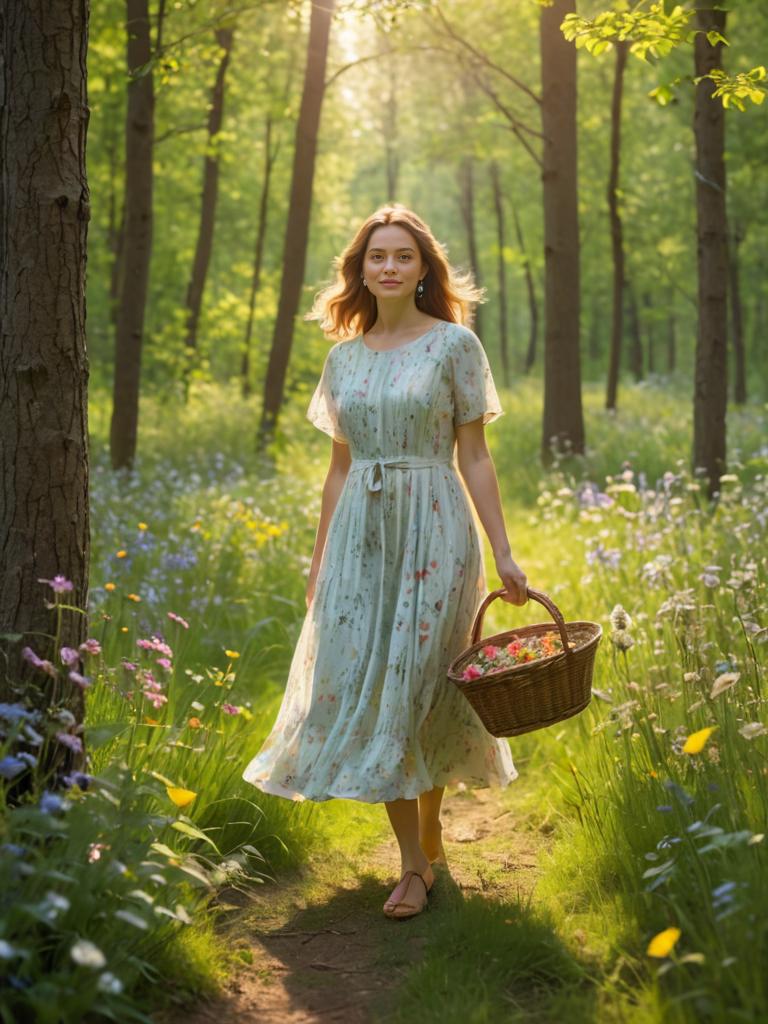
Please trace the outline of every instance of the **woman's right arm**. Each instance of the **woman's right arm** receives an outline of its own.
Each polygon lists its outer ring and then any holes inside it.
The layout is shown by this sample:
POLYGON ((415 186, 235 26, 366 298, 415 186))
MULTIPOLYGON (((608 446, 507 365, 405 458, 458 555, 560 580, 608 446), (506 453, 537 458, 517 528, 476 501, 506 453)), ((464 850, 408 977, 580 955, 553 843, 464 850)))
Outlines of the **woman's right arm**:
POLYGON ((306 592, 306 603, 308 608, 314 595, 315 582, 322 558, 329 525, 347 476, 351 462, 349 445, 333 439, 332 444, 331 458, 322 493, 321 511, 312 558, 306 592))

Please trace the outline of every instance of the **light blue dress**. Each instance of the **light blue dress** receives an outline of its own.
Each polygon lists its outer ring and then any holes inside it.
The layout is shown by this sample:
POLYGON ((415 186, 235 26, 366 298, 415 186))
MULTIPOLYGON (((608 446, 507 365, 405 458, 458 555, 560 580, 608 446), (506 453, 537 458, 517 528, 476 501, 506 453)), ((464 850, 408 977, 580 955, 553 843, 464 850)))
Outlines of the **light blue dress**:
POLYGON ((504 786, 517 777, 508 741, 489 734, 465 697, 445 676, 450 662, 469 644, 474 615, 487 591, 478 530, 467 493, 454 465, 455 427, 481 417, 486 424, 503 414, 485 351, 476 335, 465 326, 440 321, 422 336, 393 350, 375 351, 360 336, 332 345, 306 415, 320 430, 350 445, 351 467, 330 521, 315 590, 295 647, 282 704, 272 731, 243 772, 243 778, 266 792, 298 800, 322 801, 336 797, 375 802, 414 797, 436 786, 463 783, 468 787, 504 786))

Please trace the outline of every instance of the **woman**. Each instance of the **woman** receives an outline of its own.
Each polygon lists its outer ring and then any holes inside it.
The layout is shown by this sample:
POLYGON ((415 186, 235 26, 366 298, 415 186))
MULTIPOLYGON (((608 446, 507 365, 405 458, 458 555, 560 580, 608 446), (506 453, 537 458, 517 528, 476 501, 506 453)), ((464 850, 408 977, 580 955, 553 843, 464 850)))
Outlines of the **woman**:
POLYGON ((336 342, 329 351, 306 416, 333 439, 306 596, 308 609, 293 656, 284 698, 271 733, 242 776, 264 791, 294 799, 321 801, 336 797, 384 803, 401 853, 402 877, 382 908, 389 917, 412 917, 426 906, 436 860, 445 863, 439 810, 445 785, 463 782, 467 787, 504 786, 517 777, 508 742, 489 735, 467 700, 445 676, 449 663, 469 644, 474 615, 486 591, 480 541, 467 496, 452 460, 455 444, 458 467, 489 538, 507 601, 520 606, 527 601, 526 576, 510 555, 495 470, 484 439, 484 425, 502 414, 487 358, 478 337, 464 325, 470 303, 481 296, 469 279, 454 272, 427 225, 407 208, 393 204, 371 214, 337 262, 337 281, 319 294, 310 314, 336 342))

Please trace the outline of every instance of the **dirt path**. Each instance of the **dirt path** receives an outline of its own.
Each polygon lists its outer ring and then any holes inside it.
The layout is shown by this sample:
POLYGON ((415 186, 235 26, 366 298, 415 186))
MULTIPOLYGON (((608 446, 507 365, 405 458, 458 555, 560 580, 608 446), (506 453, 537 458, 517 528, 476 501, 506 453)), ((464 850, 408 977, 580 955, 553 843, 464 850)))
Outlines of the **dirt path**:
POLYGON ((514 901, 533 892, 541 853, 549 846, 549 828, 532 822, 515 809, 515 783, 505 790, 449 791, 443 802, 444 843, 450 866, 437 869, 428 911, 412 919, 396 922, 385 918, 380 907, 399 876, 399 857, 392 837, 354 860, 342 851, 330 850, 314 856, 299 878, 257 892, 242 916, 232 943, 253 957, 231 980, 222 996, 174 1016, 156 1015, 157 1024, 230 1024, 332 1024, 366 1024, 384 1018, 397 1001, 397 986, 419 960, 432 932, 464 893, 481 892, 496 901, 514 901))

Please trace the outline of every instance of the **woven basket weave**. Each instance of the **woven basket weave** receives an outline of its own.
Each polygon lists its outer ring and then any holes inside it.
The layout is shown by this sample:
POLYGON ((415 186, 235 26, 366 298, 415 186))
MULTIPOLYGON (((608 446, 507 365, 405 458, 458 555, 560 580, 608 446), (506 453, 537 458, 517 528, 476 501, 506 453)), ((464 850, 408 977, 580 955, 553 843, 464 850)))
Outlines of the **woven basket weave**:
POLYGON ((478 609, 472 632, 472 644, 449 665, 448 677, 468 699, 488 731, 496 737, 513 736, 543 728, 575 715, 586 708, 591 698, 591 684, 595 654, 602 635, 602 627, 597 623, 586 621, 565 622, 558 608, 546 594, 527 588, 528 597, 538 601, 550 612, 559 631, 564 650, 548 657, 525 663, 473 680, 462 680, 462 674, 480 649, 487 644, 504 645, 515 639, 540 636, 552 630, 552 623, 533 624, 480 639, 483 617, 489 604, 506 592, 506 587, 489 592, 478 609))

